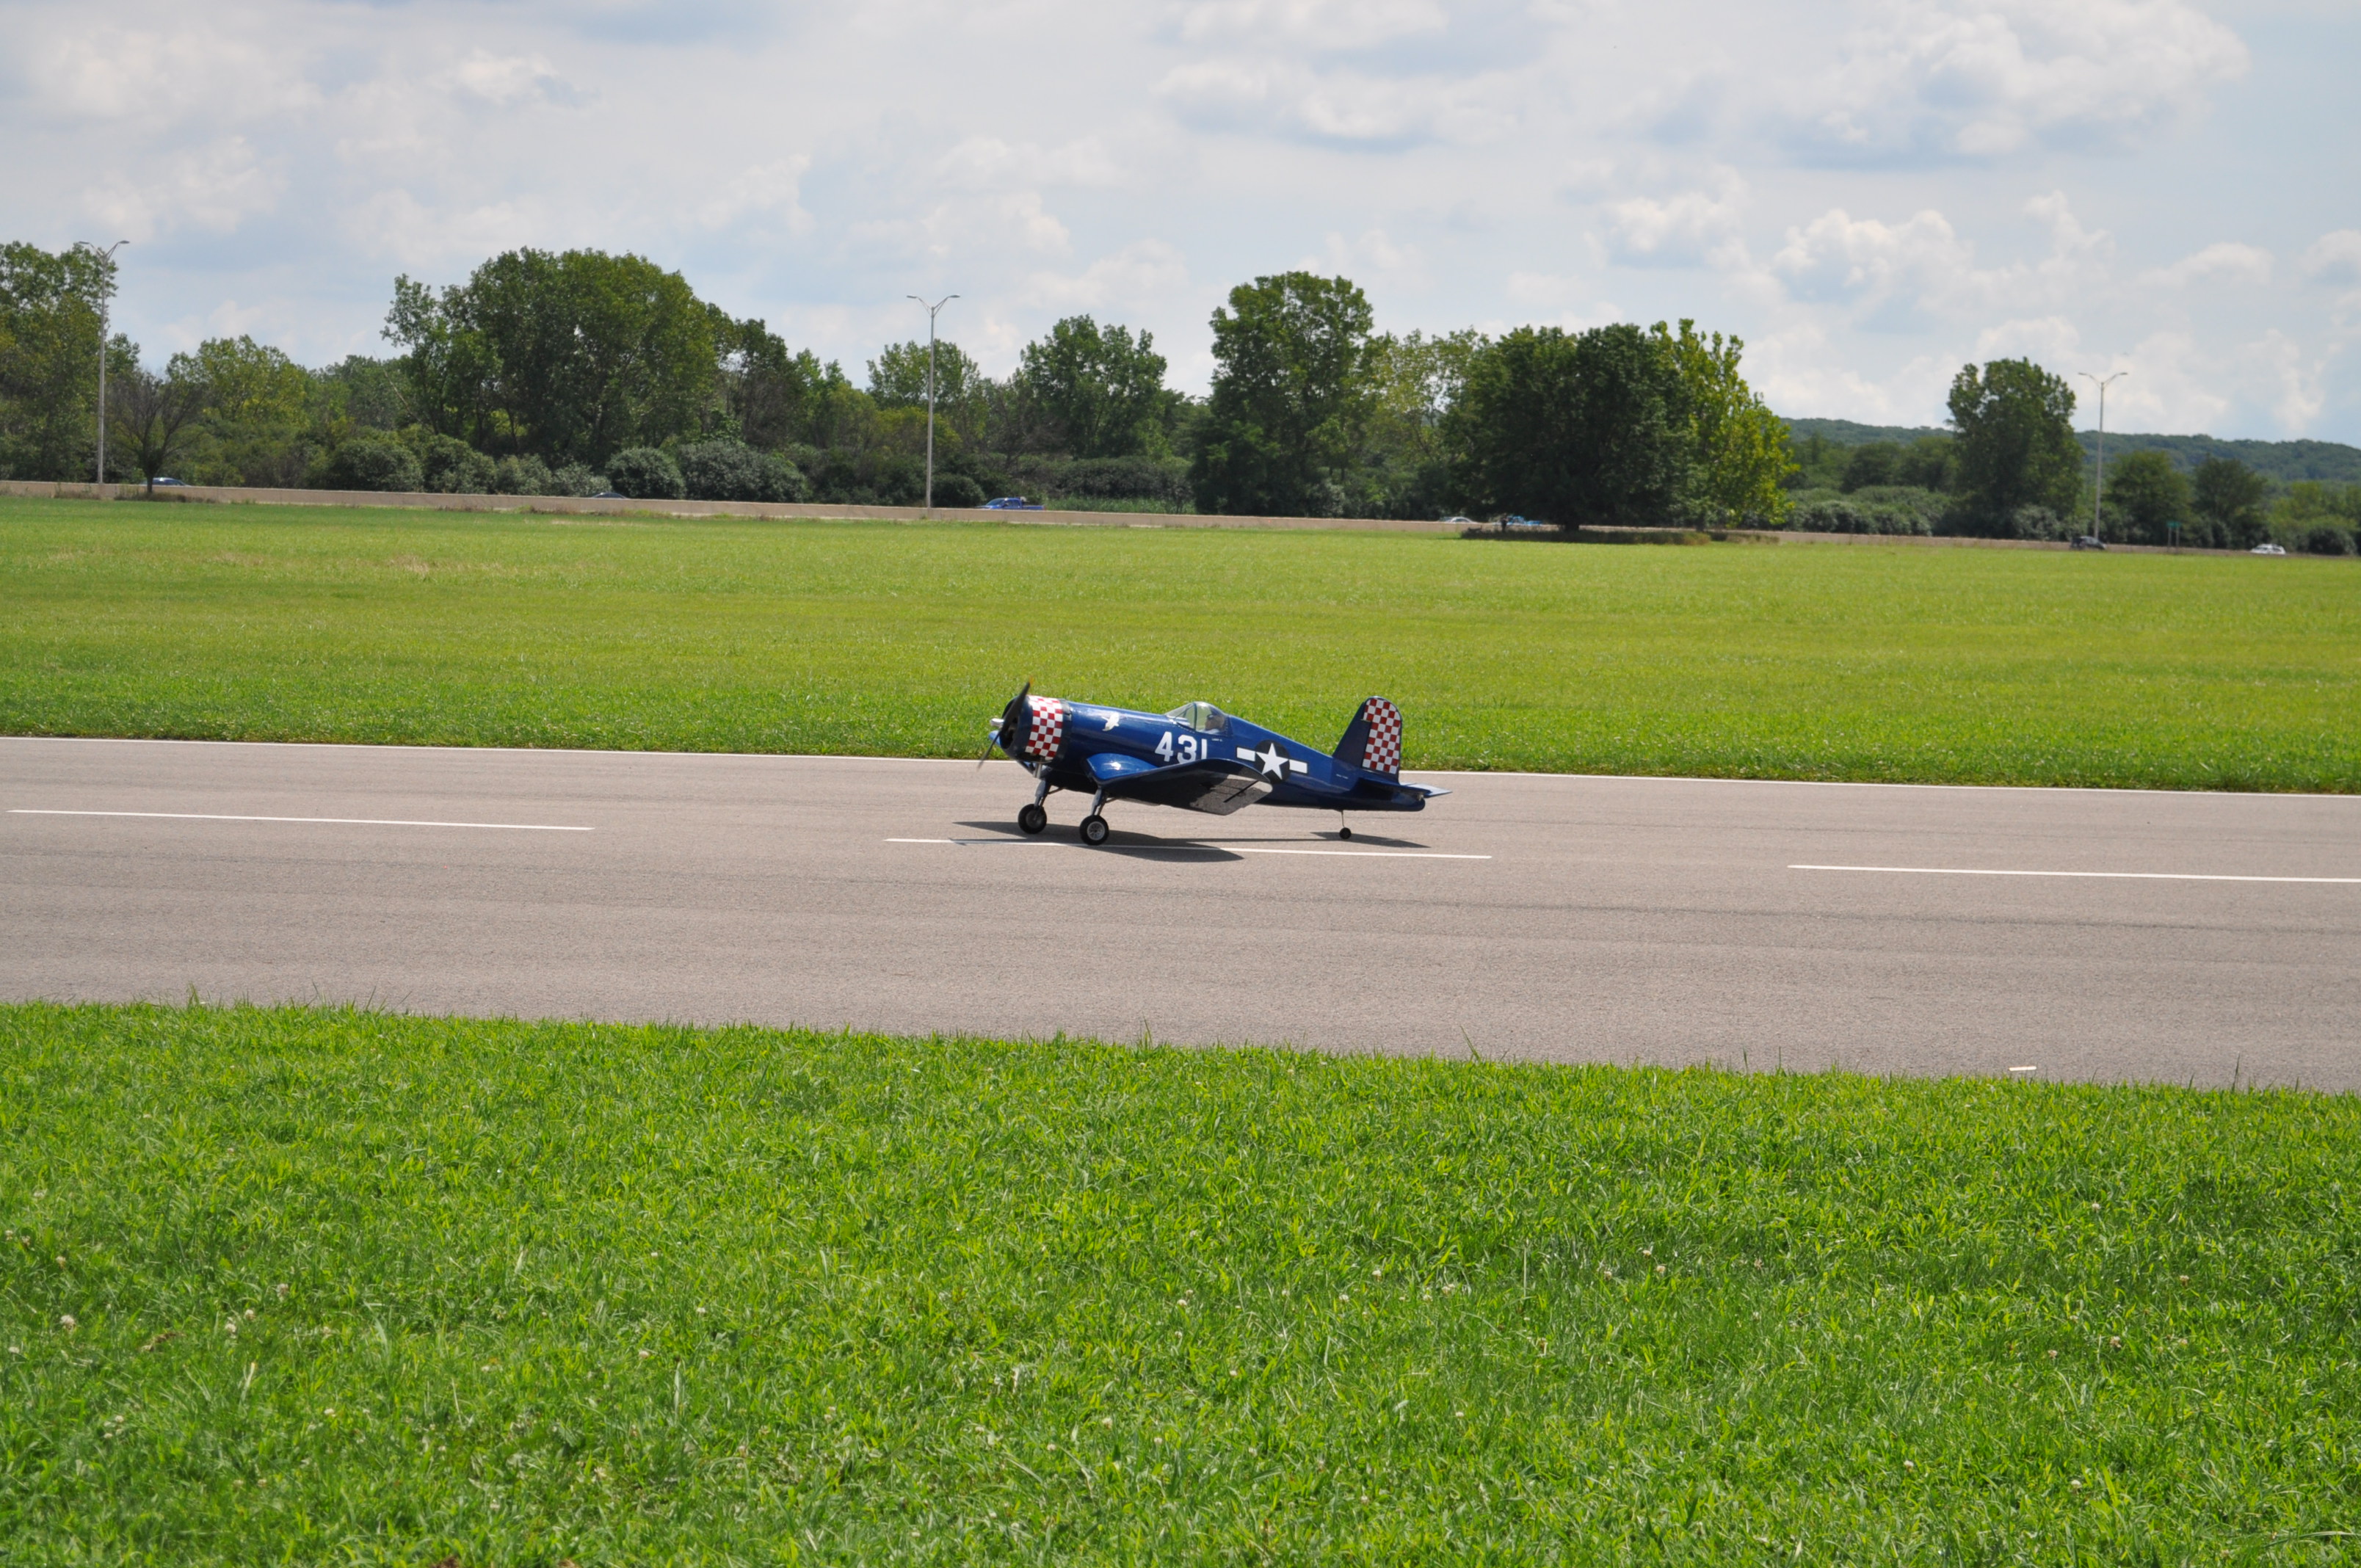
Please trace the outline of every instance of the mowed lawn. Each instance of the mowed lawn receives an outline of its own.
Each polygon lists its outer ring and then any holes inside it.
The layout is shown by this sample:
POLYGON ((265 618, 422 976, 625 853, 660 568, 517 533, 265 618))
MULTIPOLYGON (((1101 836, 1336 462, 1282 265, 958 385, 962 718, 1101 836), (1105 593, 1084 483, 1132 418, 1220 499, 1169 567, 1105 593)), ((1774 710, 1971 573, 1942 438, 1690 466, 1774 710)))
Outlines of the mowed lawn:
POLYGON ((2176 1563, 2349 1562, 2361 1504, 2361 1379, 2356 1337, 2361 1100, 2305 1094, 1560 1068, 1301 1055, 426 1019, 345 1012, 28 1006, 0 1009, 0 1561, 42 1564, 1255 1562, 2176 1563))
POLYGON ((1582 546, 1366 534, 544 517, 5 499, 0 516, 0 733, 961 755, 1023 680, 1053 694, 1157 708, 1201 696, 1325 746, 1367 694, 1389 695, 1405 708, 1411 766, 1815 778, 2350 791, 2361 787, 2361 566, 2350 562, 1829 545, 1582 546))

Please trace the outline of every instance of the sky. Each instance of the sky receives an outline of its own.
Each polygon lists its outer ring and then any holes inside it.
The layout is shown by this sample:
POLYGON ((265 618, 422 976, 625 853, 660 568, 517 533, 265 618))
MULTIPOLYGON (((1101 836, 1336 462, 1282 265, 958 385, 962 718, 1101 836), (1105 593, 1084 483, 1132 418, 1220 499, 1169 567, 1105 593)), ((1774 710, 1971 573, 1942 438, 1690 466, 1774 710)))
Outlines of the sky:
POLYGON ((194 5, 129 0, 4 0, 0 24, 0 236, 45 246, 127 238, 115 320, 153 362, 208 337, 248 333, 313 364, 389 351, 379 334, 396 274, 445 285, 511 247, 634 251, 683 273, 700 295, 865 377, 880 344, 925 334, 915 294, 954 294, 940 328, 997 375, 1059 317, 1081 313, 1152 331, 1176 386, 1202 391, 1213 372, 1207 319, 1235 283, 1296 267, 1353 278, 1392 332, 1681 319, 1743 337, 1749 378, 1782 413, 1935 425, 1962 363, 2024 355, 2074 380, 2094 422, 2088 373, 2129 372, 2107 394, 2109 429, 2361 442, 2361 12, 2357 0, 883 0, 837 6, 722 0, 268 0, 194 5))

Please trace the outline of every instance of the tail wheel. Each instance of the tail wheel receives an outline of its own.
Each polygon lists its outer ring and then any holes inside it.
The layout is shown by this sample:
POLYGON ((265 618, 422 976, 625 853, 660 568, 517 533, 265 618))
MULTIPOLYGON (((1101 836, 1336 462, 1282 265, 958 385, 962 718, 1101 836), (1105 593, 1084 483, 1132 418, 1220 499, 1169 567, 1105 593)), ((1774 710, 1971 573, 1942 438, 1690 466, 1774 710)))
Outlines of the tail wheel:
POLYGON ((1110 829, 1104 817, 1094 814, 1083 818, 1080 826, 1080 835, 1084 843, 1093 846, 1103 845, 1108 838, 1110 829))
POLYGON ((1022 832, 1029 836, 1041 834, 1045 830, 1048 821, 1046 810, 1038 803, 1030 803, 1021 808, 1017 817, 1017 825, 1022 832))

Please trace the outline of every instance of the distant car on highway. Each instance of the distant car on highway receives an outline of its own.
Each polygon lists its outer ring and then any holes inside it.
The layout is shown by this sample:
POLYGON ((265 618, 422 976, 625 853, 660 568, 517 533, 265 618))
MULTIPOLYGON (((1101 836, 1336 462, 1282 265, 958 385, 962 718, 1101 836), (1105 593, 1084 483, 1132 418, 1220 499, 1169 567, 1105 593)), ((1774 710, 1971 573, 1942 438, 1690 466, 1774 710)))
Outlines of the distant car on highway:
POLYGON ((159 476, 147 481, 150 488, 160 488, 167 487, 186 488, 186 482, 176 477, 159 476))
POLYGON ((2104 551, 2106 546, 2103 540, 2094 535, 2082 535, 2073 539, 2070 545, 2072 550, 2094 550, 2104 551))
POLYGON ((1465 515, 1454 515, 1439 520, 1444 523, 1474 526, 1475 522, 1473 519, 1465 515))
POLYGON ((1518 530, 1545 529, 1552 526, 1546 522, 1529 519, 1518 514, 1508 514, 1496 520, 1495 526, 1504 532, 1518 530))
POLYGON ((982 510, 1044 510, 1042 504, 1030 502, 1022 496, 998 498, 986 501, 982 510))
POLYGON ((631 499, 618 491, 609 489, 593 493, 588 499, 631 499))
POLYGON ((2274 556, 2283 556, 2287 554, 2286 549, 2275 543, 2266 542, 2253 547, 2249 553, 2257 555, 2274 556))

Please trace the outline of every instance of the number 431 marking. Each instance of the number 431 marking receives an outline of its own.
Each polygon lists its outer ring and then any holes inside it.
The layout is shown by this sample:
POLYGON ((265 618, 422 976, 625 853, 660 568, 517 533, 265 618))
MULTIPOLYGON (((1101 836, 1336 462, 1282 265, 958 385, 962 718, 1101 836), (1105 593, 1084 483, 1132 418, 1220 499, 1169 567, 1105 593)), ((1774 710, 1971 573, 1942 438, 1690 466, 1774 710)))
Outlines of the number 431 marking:
POLYGON ((1169 764, 1176 761, 1183 764, 1197 762, 1202 754, 1210 755, 1209 751, 1204 751, 1198 737, 1185 734, 1176 737, 1172 731, 1165 731, 1155 749, 1155 754, 1169 764))

